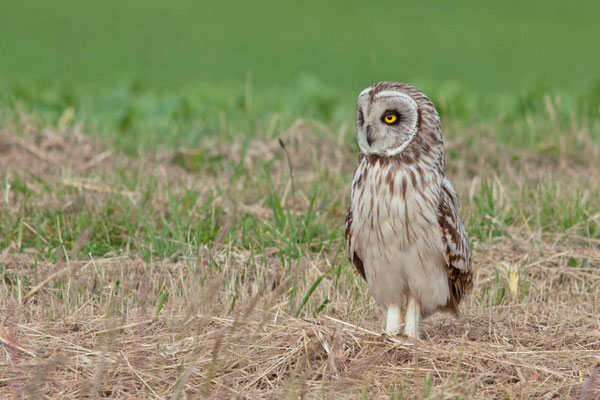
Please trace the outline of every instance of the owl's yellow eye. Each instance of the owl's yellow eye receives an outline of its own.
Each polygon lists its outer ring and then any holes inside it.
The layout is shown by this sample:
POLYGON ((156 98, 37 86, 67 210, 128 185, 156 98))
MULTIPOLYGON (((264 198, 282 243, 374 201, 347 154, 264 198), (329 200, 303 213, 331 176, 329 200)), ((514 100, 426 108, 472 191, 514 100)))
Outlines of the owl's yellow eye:
POLYGON ((389 124, 394 123, 396 121, 397 117, 394 115, 389 114, 384 117, 384 121, 389 124))
POLYGON ((398 120, 398 114, 396 113, 386 113, 383 117, 383 121, 387 124, 391 125, 397 122, 398 120))

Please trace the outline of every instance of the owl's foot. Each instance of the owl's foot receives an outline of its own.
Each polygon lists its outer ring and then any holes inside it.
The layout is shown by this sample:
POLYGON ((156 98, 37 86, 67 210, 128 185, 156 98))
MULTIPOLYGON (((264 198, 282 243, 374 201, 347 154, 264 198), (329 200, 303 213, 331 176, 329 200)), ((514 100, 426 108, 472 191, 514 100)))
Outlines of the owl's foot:
POLYGON ((421 315, 421 307, 417 299, 412 296, 408 297, 406 312, 405 317, 404 334, 409 337, 415 339, 419 339, 419 326, 421 315))
POLYGON ((400 308, 397 306, 389 306, 387 309, 386 319, 385 326, 385 333, 391 336, 395 336, 401 332, 402 322, 402 318, 400 308))

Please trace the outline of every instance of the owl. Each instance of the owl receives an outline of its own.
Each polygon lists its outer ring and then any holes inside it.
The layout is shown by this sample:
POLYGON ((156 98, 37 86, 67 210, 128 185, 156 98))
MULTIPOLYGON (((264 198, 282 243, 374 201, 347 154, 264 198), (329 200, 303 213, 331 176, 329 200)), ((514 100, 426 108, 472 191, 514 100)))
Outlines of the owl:
POLYGON ((420 320, 438 311, 447 311, 457 315, 459 302, 472 287, 472 268, 467 237, 459 216, 459 202, 457 193, 444 173, 445 157, 439 116, 433 104, 424 93, 405 83, 381 82, 368 87, 359 94, 357 106, 357 140, 360 151, 351 189, 351 201, 346 217, 346 237, 349 260, 366 281, 371 294, 379 305, 386 310, 384 331, 392 335, 400 334, 402 328, 405 335, 418 339, 420 320))

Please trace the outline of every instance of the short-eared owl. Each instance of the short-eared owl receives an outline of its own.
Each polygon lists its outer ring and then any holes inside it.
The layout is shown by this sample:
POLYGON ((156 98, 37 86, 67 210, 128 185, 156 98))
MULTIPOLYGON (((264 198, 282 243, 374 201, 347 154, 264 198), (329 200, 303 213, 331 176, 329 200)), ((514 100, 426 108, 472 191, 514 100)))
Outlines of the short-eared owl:
POLYGON ((457 193, 444 174, 445 158, 439 116, 432 102, 419 90, 407 84, 392 82, 380 82, 362 91, 358 97, 357 112, 357 138, 360 151, 352 185, 350 204, 346 219, 346 238, 350 261, 368 284, 369 290, 379 305, 386 309, 385 332, 398 335, 403 324, 405 335, 419 339, 419 321, 439 310, 457 313, 460 300, 472 286, 472 272, 468 240, 458 214, 459 203, 457 193))

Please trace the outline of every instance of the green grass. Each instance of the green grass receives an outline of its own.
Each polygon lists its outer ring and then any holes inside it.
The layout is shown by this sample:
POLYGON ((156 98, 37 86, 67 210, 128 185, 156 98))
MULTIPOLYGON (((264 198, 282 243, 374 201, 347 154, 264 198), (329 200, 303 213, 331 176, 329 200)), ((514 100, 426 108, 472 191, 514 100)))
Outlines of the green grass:
MULTIPOLYGON (((289 126, 297 119, 314 119, 328 124, 354 126, 356 93, 334 89, 313 79, 306 78, 275 90, 251 88, 233 88, 212 84, 192 85, 183 91, 159 90, 137 83, 109 86, 88 91, 83 87, 35 82, 16 85, 0 94, 0 113, 4 121, 12 119, 23 111, 27 114, 35 114, 38 125, 81 122, 95 135, 108 139, 106 144, 131 154, 151 150, 161 147, 194 147, 205 138, 212 137, 226 142, 237 141, 246 142, 261 134, 277 132, 289 126)), ((448 89, 442 86, 427 92, 436 105, 446 126, 451 125, 457 129, 466 129, 478 123, 486 130, 493 128, 492 136, 503 144, 516 148, 547 152, 549 156, 556 157, 560 148, 549 142, 555 141, 562 130, 571 128, 572 123, 590 128, 592 140, 598 140, 600 136, 597 119, 600 114, 600 85, 594 90, 579 92, 561 92, 551 88, 535 87, 524 88, 521 93, 503 97, 483 97, 464 88, 448 89)), ((189 157, 181 159, 181 163, 196 164, 183 166, 194 168, 204 163, 206 154, 196 153, 189 157)), ((566 151, 579 152, 584 143, 575 142, 566 151)), ((346 135, 346 143, 353 144, 352 135, 346 135)), ((218 160, 212 160, 208 165, 218 166, 218 160)))
MULTIPOLYGON (((32 119, 23 110, 40 110, 41 98, 13 97, 4 109, 6 129, 24 132, 50 125, 68 132, 80 123, 99 124, 108 135, 99 134, 102 144, 112 147, 119 161, 123 152, 138 158, 159 148, 167 152, 172 166, 212 183, 202 187, 175 187, 141 168, 132 168, 123 160, 92 179, 104 194, 98 197, 82 195, 76 183, 49 180, 37 170, 7 177, 8 190, 5 201, 19 208, 2 208, 0 246, 17 243, 19 249, 33 248, 54 259, 63 247, 68 250, 85 233, 88 240, 78 252, 97 256, 126 249, 147 259, 151 256, 169 258, 180 253, 182 247, 189 247, 192 252, 215 239, 226 220, 231 224, 225 239, 238 247, 252 250, 276 247, 287 257, 297 258, 304 252, 329 252, 336 249, 341 238, 339 219, 346 207, 345 191, 351 171, 350 164, 344 168, 348 176, 336 174, 316 160, 313 148, 306 149, 296 143, 290 160, 293 169, 297 151, 313 154, 304 163, 298 182, 292 183, 285 151, 276 144, 276 137, 284 136, 297 112, 281 116, 264 105, 273 99, 254 95, 257 109, 246 112, 233 104, 216 105, 222 126, 215 125, 203 106, 211 102, 208 98, 198 101, 187 116, 155 113, 152 106, 133 115, 128 126, 119 128, 114 120, 99 121, 111 112, 91 108, 87 118, 84 95, 73 105, 77 111, 64 111, 65 103, 50 111, 38 111, 32 119), (255 157, 251 170, 242 162, 257 139, 272 142, 268 157, 255 157), (271 217, 265 219, 236 208, 241 199, 258 203, 271 217), (289 203, 298 201, 296 190, 300 190, 305 206, 297 210, 289 209, 289 203), (315 173, 308 182, 301 177, 307 168, 315 173), (52 198, 52 202, 40 208, 39 198, 52 198), (234 212, 223 210, 223 200, 230 202, 234 212), (235 158, 227 151, 231 145, 237 145, 235 158), (205 126, 196 132, 192 126, 205 126)), ((562 182, 539 176, 522 177, 512 181, 497 180, 493 174, 528 164, 539 170, 566 162, 570 168, 598 168, 599 162, 595 150, 600 140, 600 123, 581 112, 568 113, 565 105, 548 93, 544 93, 531 104, 543 104, 482 121, 463 119, 451 109, 442 111, 446 136, 449 174, 470 176, 472 166, 484 162, 489 169, 467 197, 463 192, 464 215, 470 235, 475 241, 487 241, 506 236, 509 228, 526 223, 529 229, 553 233, 569 233, 595 239, 599 238, 596 215, 598 190, 595 186, 566 190, 562 182)), ((357 152, 350 126, 353 110, 345 110, 336 118, 324 118, 323 132, 314 132, 311 144, 328 146, 327 152, 338 146, 329 133, 346 125, 341 143, 344 152, 357 152)), ((124 103, 132 106, 169 100, 151 92, 129 92, 124 103)), ((566 171, 554 171, 558 178, 566 171)))
MULTIPOLYGON (((53 348, 63 348, 65 337, 94 358, 84 362, 52 358, 52 370, 36 359, 21 359, 8 372, 28 368, 26 381, 4 378, 18 389, 53 397, 76 376, 86 382, 85 388, 68 391, 72 398, 87 394, 147 397, 150 389, 167 397, 181 390, 193 395, 221 397, 219 390, 251 390, 258 396, 297 397, 317 386, 326 395, 342 390, 346 397, 488 398, 491 390, 498 398, 526 388, 534 399, 552 392, 572 396, 598 342, 591 326, 597 323, 598 256, 595 250, 600 240, 599 119, 581 108, 570 113, 570 103, 550 91, 528 96, 530 106, 520 109, 522 95, 513 99, 514 108, 502 115, 442 105, 448 174, 461 197, 461 213, 470 239, 477 275, 474 292, 463 306, 464 320, 449 323, 443 316, 423 326, 430 339, 418 350, 429 352, 423 359, 413 348, 378 338, 378 312, 365 285, 346 260, 343 223, 357 150, 353 130, 353 107, 334 102, 337 112, 327 117, 317 109, 305 112, 317 120, 294 123, 298 111, 285 111, 286 100, 281 100, 282 115, 265 105, 287 98, 284 91, 272 95, 258 90, 239 95, 242 100, 252 96, 252 108, 234 100, 216 105, 217 117, 202 109, 211 103, 208 90, 185 116, 155 113, 153 107, 170 97, 148 88, 129 93, 122 102, 139 107, 127 126, 119 126, 106 110, 85 100, 103 98, 82 94, 67 106, 58 99, 56 107, 43 109, 40 97, 14 96, 3 103, 0 142, 0 249, 0 295, 4 304, 15 304, 24 319, 12 328, 25 351, 38 355, 51 340, 53 348), (509 293, 506 274, 513 267, 520 276, 516 296, 509 293), (539 377, 520 387, 515 365, 539 377), (362 377, 348 381, 340 374, 341 390, 331 383, 336 370, 362 377), (530 357, 526 365, 508 337, 524 338, 519 350, 530 357), (569 360, 556 367, 555 354, 567 346, 569 360), (503 379, 501 386, 479 371, 491 371, 503 379), (568 327, 568 331, 540 328, 544 326, 568 327)), ((14 394, 13 386, 0 386, 0 393, 14 394)), ((440 92, 437 99, 451 99, 456 94, 440 92)), ((448 100, 437 100, 438 104, 456 104, 448 100)))
POLYGON ((422 3, 389 1, 369 3, 353 0, 303 3, 267 1, 259 2, 180 1, 176 4, 168 4, 158 0, 121 2, 113 0, 100 2, 63 0, 46 3, 30 0, 5 0, 0 7, 0 76, 7 83, 34 77, 75 84, 104 85, 129 77, 153 86, 182 88, 193 82, 218 82, 241 85, 249 78, 259 87, 281 87, 307 73, 335 88, 356 92, 374 81, 387 80, 411 81, 429 91, 447 82, 459 83, 480 94, 504 92, 514 93, 535 83, 563 89, 582 91, 600 78, 597 69, 600 59, 594 39, 600 35, 600 28, 597 23, 600 7, 596 1, 584 0, 568 4, 557 0, 521 2, 514 0, 491 4, 471 0, 454 3, 439 1, 422 3))
MULTIPOLYGON (((126 251, 149 260, 151 256, 161 258, 172 258, 182 254, 197 253, 200 247, 215 240, 226 219, 232 222, 225 240, 234 246, 260 252, 266 248, 278 248, 282 257, 296 259, 305 252, 329 252, 337 250, 342 237, 342 216, 345 205, 341 200, 333 204, 325 191, 326 183, 322 182, 313 190, 308 209, 298 214, 280 202, 281 188, 275 189, 268 194, 266 204, 271 216, 266 220, 244 211, 229 216, 222 209, 219 192, 225 189, 220 185, 204 196, 197 190, 178 190, 171 192, 170 186, 161 186, 151 177, 148 182, 138 183, 133 190, 140 196, 137 202, 117 191, 107 197, 83 196, 79 189, 55 185, 50 182, 39 190, 30 190, 18 177, 5 182, 11 188, 6 198, 7 203, 18 208, 5 207, 1 210, 0 247, 16 244, 17 250, 36 249, 43 259, 54 260, 64 250, 71 251, 79 238, 85 235, 87 242, 78 250, 77 257, 89 255, 99 257, 109 253, 126 251), (40 208, 39 198, 51 198, 53 203, 40 208), (161 190, 168 197, 158 202, 156 190, 161 190)), ((561 192, 562 183, 537 182, 521 188, 502 187, 485 179, 472 197, 463 197, 467 225, 472 241, 485 242, 507 235, 509 229, 527 223, 528 229, 549 233, 558 233, 600 240, 598 225, 598 188, 586 189, 581 188, 572 193, 561 192)), ((112 177, 105 185, 115 188, 127 186, 118 177, 112 177)))

